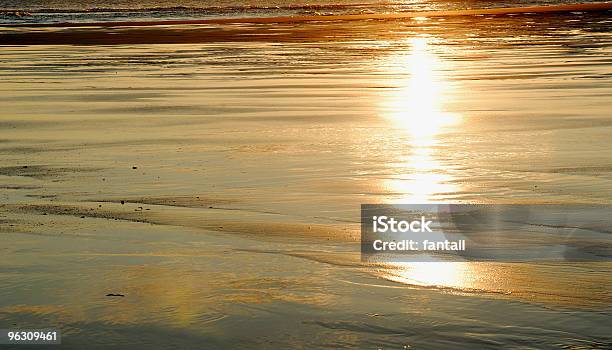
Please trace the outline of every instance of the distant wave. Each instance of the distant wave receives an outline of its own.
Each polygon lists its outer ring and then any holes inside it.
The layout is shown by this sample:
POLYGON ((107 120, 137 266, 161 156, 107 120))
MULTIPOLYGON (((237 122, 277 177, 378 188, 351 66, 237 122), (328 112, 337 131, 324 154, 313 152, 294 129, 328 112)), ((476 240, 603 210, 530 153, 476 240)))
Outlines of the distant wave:
MULTIPOLYGON (((339 15, 367 13, 400 13, 418 10, 419 11, 466 11, 502 8, 517 8, 516 3, 501 1, 503 2, 476 2, 477 8, 470 7, 475 3, 471 1, 461 2, 447 2, 441 3, 422 1, 403 3, 388 1, 381 2, 367 2, 319 4, 301 4, 272 6, 268 5, 199 6, 164 6, 142 7, 116 7, 68 8, 0 8, 0 16, 20 18, 44 15, 68 15, 81 14, 85 15, 106 14, 139 14, 144 15, 149 14, 164 15, 173 14, 216 15, 249 13, 256 12, 267 12, 274 14, 279 12, 303 14, 334 15, 339 15)), ((552 5, 546 0, 534 0, 529 7, 541 7, 572 6, 575 5, 562 0, 560 5, 552 5)), ((585 4, 602 4, 596 0, 583 0, 585 4)))
POLYGON ((321 21, 380 20, 403 19, 422 17, 442 17, 465 16, 496 15, 514 14, 586 11, 607 11, 612 10, 612 2, 604 3, 587 3, 567 5, 540 6, 518 7, 492 8, 461 10, 421 11, 390 13, 347 14, 343 15, 314 15, 298 16, 264 17, 220 18, 189 20, 118 21, 112 22, 83 22, 16 24, 7 26, 24 27, 81 27, 96 26, 109 27, 132 26, 176 25, 195 24, 262 23, 276 23, 321 21))
POLYGON ((107 12, 111 13, 116 12, 174 12, 178 11, 193 12, 232 12, 250 10, 313 10, 336 9, 346 9, 360 7, 366 7, 397 6, 402 4, 382 2, 380 3, 360 3, 338 4, 315 4, 293 5, 271 6, 254 6, 250 5, 228 6, 213 6, 193 7, 183 6, 161 7, 125 8, 100 7, 83 9, 73 8, 62 9, 52 8, 33 9, 29 10, 17 9, 0 9, 0 14, 10 14, 19 12, 38 13, 102 13, 107 12))

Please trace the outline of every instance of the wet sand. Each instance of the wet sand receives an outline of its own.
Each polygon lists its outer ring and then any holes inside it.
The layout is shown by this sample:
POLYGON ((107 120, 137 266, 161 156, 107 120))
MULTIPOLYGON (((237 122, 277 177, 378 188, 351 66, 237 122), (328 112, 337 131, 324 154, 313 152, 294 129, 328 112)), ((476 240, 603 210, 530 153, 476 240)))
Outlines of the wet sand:
POLYGON ((0 34, 2 44, 22 38, 21 45, 3 46, 0 55, 0 157, 0 232, 3 236, 0 296, 0 321, 16 327, 60 326, 68 348, 115 346, 122 349, 207 344, 212 348, 249 347, 455 348, 458 343, 470 348, 526 347, 549 348, 569 347, 606 348, 611 342, 608 332, 611 316, 610 263, 554 264, 457 263, 440 265, 366 265, 358 257, 360 203, 612 203, 612 160, 609 154, 612 82, 610 24, 608 11, 574 13, 321 23, 181 25, 158 28, 23 28, 0 34))

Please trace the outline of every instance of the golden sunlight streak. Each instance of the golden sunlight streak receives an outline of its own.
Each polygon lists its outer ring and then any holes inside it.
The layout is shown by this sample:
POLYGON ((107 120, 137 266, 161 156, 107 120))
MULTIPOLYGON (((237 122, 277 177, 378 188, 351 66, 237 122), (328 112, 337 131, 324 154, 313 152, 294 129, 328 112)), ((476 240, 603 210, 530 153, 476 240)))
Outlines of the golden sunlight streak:
MULTIPOLYGON (((392 57, 392 72, 402 72, 404 77, 399 81, 398 88, 384 99, 385 116, 390 120, 394 129, 399 133, 398 138, 405 141, 398 147, 396 156, 398 160, 393 178, 385 180, 383 186, 395 195, 391 203, 433 203, 443 194, 456 192, 459 188, 452 181, 450 170, 440 158, 441 148, 444 144, 443 134, 459 123, 460 119, 458 115, 445 111, 445 106, 449 101, 449 91, 451 87, 444 75, 448 68, 431 47, 432 37, 416 37, 408 40, 409 50, 392 57)), ((469 270, 471 265, 461 262, 428 261, 426 262, 401 262, 383 263, 384 267, 380 272, 383 278, 408 285, 429 286, 440 286, 460 289, 469 288, 469 282, 466 278, 473 275, 469 270)))
POLYGON ((387 181, 384 186, 392 192, 401 195, 393 202, 410 203, 423 203, 432 202, 437 194, 454 192, 458 187, 451 183, 452 177, 446 172, 443 165, 437 160, 435 147, 440 144, 439 135, 445 132, 452 126, 459 122, 459 117, 455 114, 444 111, 445 98, 450 87, 444 76, 438 73, 444 64, 430 48, 430 37, 416 37, 409 40, 410 51, 393 57, 393 69, 405 72, 407 78, 400 81, 400 87, 385 99, 387 115, 397 129, 407 138, 406 145, 410 153, 399 155, 399 175, 387 181))
POLYGON ((469 264, 463 262, 397 262, 393 263, 388 263, 388 272, 382 276, 389 280, 405 284, 421 286, 438 286, 450 287, 460 289, 469 287, 464 279, 464 277, 468 271, 469 264))

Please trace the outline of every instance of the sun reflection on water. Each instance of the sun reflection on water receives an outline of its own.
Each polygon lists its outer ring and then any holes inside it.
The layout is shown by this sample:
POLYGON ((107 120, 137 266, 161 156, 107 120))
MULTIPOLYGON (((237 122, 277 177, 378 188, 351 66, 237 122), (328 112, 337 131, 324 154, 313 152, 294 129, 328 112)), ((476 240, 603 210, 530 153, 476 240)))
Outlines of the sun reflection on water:
MULTIPOLYGON (((389 201, 393 203, 428 203, 435 202, 444 196, 458 191, 458 186, 452 182, 453 178, 449 170, 441 160, 444 143, 442 136, 461 121, 459 115, 444 110, 449 102, 451 86, 444 74, 449 69, 431 47, 432 37, 423 36, 409 39, 407 43, 409 49, 394 56, 391 62, 393 71, 405 77, 399 81, 399 87, 384 99, 385 116, 390 120, 392 128, 398 131, 400 139, 405 140, 398 149, 394 176, 384 182, 383 186, 396 195, 389 201)), ((471 274, 468 263, 460 262, 400 262, 386 263, 380 275, 384 278, 400 283, 423 286, 440 286, 456 288, 465 288, 468 284, 465 278, 471 274)))
POLYGON ((388 280, 406 284, 428 287, 439 286, 461 289, 465 288, 467 284, 465 278, 469 265, 464 262, 396 262, 387 264, 388 269, 383 276, 388 280))
POLYGON ((399 82, 399 86, 384 102, 387 116, 394 126, 405 138, 406 154, 398 154, 399 162, 396 176, 386 181, 383 186, 393 193, 400 194, 399 198, 394 198, 392 202, 405 203, 426 203, 434 201, 436 195, 456 192, 457 186, 451 183, 452 177, 438 159, 437 147, 441 145, 440 135, 460 121, 459 115, 444 110, 447 94, 451 87, 443 74, 439 74, 445 65, 431 49, 431 37, 417 37, 409 39, 409 51, 392 57, 392 64, 395 70, 399 70, 406 78, 399 82))

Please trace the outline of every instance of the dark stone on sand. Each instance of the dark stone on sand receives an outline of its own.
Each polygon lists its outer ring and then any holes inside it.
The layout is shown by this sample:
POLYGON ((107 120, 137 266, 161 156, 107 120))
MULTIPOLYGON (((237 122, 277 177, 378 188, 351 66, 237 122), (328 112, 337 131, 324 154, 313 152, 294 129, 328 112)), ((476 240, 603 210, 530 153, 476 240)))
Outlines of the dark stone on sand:
POLYGON ((137 169, 137 166, 132 166, 132 169, 137 169))
POLYGON ((121 204, 125 204, 125 201, 123 200, 121 200, 121 204))

